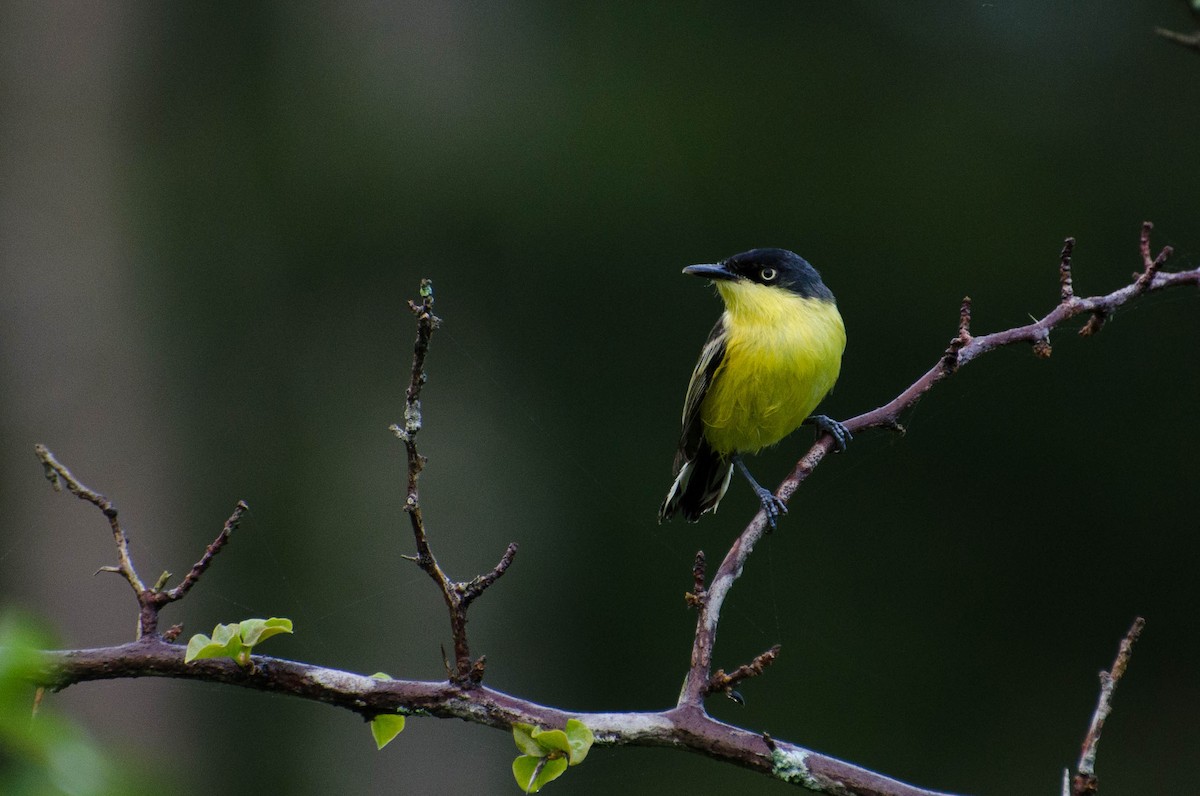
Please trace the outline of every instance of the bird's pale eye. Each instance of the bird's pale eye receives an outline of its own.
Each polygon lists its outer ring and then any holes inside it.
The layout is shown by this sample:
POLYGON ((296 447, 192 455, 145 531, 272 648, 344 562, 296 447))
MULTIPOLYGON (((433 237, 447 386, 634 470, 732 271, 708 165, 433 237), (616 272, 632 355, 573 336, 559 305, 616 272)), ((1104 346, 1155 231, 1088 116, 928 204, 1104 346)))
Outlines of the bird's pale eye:
POLYGON ((764 268, 761 272, 761 277, 763 281, 768 282, 772 281, 776 278, 777 274, 776 270, 772 268, 764 268))

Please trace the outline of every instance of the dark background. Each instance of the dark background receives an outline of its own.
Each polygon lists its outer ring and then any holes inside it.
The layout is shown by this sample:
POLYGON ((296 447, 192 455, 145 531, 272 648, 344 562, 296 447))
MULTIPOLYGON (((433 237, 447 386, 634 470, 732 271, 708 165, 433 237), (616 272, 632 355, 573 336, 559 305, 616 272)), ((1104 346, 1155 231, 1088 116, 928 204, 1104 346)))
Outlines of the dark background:
MULTIPOLYGON (((1166 0, 1097 4, 1025 2, 666 4, 5 4, 0 13, 0 528, 0 599, 40 614, 69 647, 131 639, 135 603, 121 579, 91 573, 115 557, 99 512, 46 486, 31 447, 40 441, 123 510, 143 577, 186 571, 241 497, 253 511, 192 596, 163 615, 194 633, 249 616, 290 616, 298 634, 271 640, 262 652, 368 673, 439 679, 448 629, 435 587, 402 556, 413 548, 401 506, 402 447, 385 429, 400 417, 414 328, 404 302, 431 276, 444 322, 428 362, 423 499, 435 550, 456 578, 489 569, 510 540, 522 545, 515 566, 471 611, 474 650, 487 654, 490 685, 569 710, 663 709, 677 697, 695 618, 682 603, 696 549, 719 557, 754 509, 751 492, 736 482, 719 515, 658 527, 687 375, 720 306, 710 290, 678 270, 756 246, 788 246, 813 261, 837 295, 850 336, 841 382, 823 410, 843 418, 885 403, 934 362, 954 332, 961 296, 973 296, 977 333, 1018 325, 1054 306, 1061 239, 1075 235, 1077 292, 1105 293, 1129 281, 1142 220, 1156 221, 1155 244, 1177 247, 1169 268, 1198 262, 1200 56, 1155 37, 1154 25, 1191 29, 1185 4, 1166 0)), ((1075 759, 1106 667, 1135 614, 1148 621, 1100 748, 1103 795, 1193 792, 1200 727, 1197 487, 1200 297, 1180 289, 1138 302, 1088 341, 1062 328, 1048 362, 1018 348, 989 355, 934 391, 906 420, 909 435, 865 434, 802 487, 781 530, 761 543, 728 601, 714 663, 729 668, 780 642, 778 665, 742 689, 748 706, 712 699, 716 716, 933 788, 978 794, 1052 794, 1075 759)), ((177 792, 283 793, 515 793, 508 735, 461 722, 418 719, 382 754, 356 717, 318 705, 193 682, 145 681, 84 685, 47 700, 177 792)), ((599 749, 551 789, 564 793, 792 792, 758 775, 669 750, 599 749)), ((777 484, 812 438, 804 431, 751 462, 761 481, 777 484)))

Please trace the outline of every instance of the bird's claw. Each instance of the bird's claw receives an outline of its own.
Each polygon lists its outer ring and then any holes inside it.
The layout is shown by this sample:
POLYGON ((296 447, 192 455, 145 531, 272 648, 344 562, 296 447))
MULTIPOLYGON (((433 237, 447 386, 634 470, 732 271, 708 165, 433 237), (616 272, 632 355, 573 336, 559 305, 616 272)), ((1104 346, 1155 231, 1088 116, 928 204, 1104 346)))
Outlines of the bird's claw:
POLYGON ((843 424, 825 415, 813 415, 804 422, 815 425, 819 432, 827 433, 834 439, 835 452, 840 453, 845 451, 849 442, 853 440, 853 435, 843 424))
POLYGON ((777 526, 777 520, 788 513, 787 507, 783 500, 779 498, 768 490, 762 487, 758 487, 755 491, 759 499, 770 529, 775 530, 777 526))

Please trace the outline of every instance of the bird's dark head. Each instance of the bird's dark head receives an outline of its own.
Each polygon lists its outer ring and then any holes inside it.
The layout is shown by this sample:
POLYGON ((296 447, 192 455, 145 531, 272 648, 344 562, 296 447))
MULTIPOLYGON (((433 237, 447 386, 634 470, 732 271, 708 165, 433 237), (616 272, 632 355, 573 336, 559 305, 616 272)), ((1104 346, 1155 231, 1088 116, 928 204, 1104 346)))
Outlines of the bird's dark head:
POLYGON ((823 282, 817 270, 803 258, 788 250, 776 248, 759 248, 732 256, 717 264, 692 265, 682 269, 685 274, 700 276, 713 280, 719 287, 721 282, 747 282, 770 287, 781 288, 806 298, 812 298, 833 301, 833 294, 823 282))

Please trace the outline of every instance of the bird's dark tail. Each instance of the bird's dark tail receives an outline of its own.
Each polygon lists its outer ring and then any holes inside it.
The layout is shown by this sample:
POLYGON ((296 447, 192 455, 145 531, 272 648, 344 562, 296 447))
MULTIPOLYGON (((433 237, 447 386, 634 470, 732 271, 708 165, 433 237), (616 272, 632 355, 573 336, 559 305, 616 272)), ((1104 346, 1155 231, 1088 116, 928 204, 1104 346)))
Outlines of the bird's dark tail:
POLYGON ((678 511, 688 522, 697 522, 703 513, 715 510, 728 488, 732 472, 732 464, 729 460, 712 450, 707 443, 702 441, 696 455, 690 460, 683 463, 671 488, 659 511, 659 523, 671 519, 678 511))

